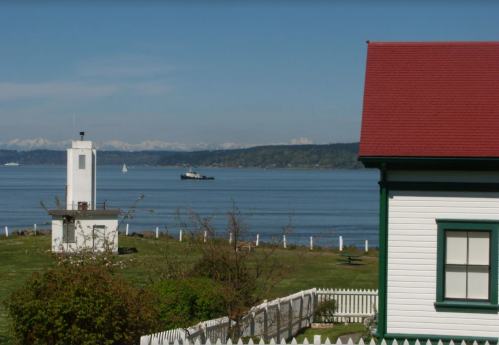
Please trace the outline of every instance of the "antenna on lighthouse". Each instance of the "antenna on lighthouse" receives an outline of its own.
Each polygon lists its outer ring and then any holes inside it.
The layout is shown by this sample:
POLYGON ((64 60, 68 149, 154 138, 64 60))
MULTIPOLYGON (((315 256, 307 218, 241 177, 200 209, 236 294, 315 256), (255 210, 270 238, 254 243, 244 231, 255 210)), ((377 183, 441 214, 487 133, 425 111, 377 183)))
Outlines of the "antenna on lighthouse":
POLYGON ((73 114, 73 128, 72 133, 73 133, 72 137, 74 137, 75 133, 75 114, 73 114))

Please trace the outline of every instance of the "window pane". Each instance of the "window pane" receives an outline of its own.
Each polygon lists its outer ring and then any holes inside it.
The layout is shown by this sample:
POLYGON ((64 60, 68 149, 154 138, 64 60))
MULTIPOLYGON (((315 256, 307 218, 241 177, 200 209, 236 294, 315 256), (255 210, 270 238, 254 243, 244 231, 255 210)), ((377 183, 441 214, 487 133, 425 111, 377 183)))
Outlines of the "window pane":
POLYGON ((445 298, 466 298, 466 267, 456 266, 446 266, 445 281, 445 298))
POLYGON ((63 226, 63 243, 68 243, 67 228, 67 223, 64 223, 63 226))
POLYGON ((73 222, 69 222, 67 226, 67 241, 70 243, 74 243, 75 241, 75 225, 73 222))
POLYGON ((473 231, 469 231, 469 249, 468 264, 473 265, 489 265, 489 253, 490 233, 486 232, 478 231, 480 232, 473 231))
POLYGON ((468 266, 468 298, 473 299, 489 299, 489 293, 488 295, 489 287, 489 267, 468 266))
POLYGON ((446 264, 467 264, 467 231, 446 231, 446 264))
POLYGON ((85 169, 85 155, 79 155, 79 169, 85 169))

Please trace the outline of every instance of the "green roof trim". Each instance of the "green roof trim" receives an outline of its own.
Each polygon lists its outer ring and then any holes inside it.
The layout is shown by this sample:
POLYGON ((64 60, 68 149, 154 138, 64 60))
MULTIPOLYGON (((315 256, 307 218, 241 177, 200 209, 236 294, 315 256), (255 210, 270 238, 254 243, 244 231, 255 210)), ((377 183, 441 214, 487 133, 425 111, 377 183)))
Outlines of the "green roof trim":
POLYGON ((499 170, 499 157, 433 157, 371 157, 359 156, 358 160, 362 162, 366 168, 376 168, 381 169, 381 164, 385 163, 387 169, 392 170, 499 170))

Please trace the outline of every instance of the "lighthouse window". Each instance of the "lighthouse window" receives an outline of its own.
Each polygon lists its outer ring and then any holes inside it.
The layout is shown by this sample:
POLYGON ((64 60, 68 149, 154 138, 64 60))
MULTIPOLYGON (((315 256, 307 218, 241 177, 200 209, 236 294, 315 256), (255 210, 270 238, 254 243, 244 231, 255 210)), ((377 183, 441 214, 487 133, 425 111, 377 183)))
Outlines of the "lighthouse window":
POLYGON ((67 216, 63 218, 63 243, 75 243, 75 218, 70 216, 67 216))
POLYGON ((85 155, 79 155, 79 169, 85 169, 85 155))

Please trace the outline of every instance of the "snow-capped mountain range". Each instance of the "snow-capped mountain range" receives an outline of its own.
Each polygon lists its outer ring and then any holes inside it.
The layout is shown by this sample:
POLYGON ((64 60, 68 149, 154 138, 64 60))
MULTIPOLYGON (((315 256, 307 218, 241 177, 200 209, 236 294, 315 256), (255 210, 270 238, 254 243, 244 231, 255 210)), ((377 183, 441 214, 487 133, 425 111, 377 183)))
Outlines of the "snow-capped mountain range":
MULTIPOLYGON (((292 139, 291 142, 247 144, 233 143, 214 144, 202 142, 193 144, 177 143, 169 143, 156 140, 152 140, 144 141, 138 144, 131 144, 120 141, 111 141, 105 142, 93 141, 94 145, 97 149, 109 151, 188 151, 209 150, 246 148, 265 145, 290 145, 312 144, 312 141, 306 138, 292 139)), ((22 151, 46 149, 51 150, 64 150, 71 147, 71 140, 57 142, 53 142, 44 138, 37 138, 24 140, 16 139, 6 142, 0 142, 0 149, 17 150, 22 151)))

